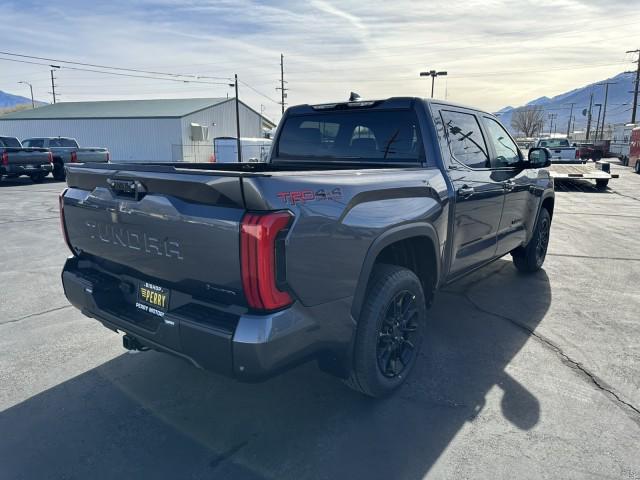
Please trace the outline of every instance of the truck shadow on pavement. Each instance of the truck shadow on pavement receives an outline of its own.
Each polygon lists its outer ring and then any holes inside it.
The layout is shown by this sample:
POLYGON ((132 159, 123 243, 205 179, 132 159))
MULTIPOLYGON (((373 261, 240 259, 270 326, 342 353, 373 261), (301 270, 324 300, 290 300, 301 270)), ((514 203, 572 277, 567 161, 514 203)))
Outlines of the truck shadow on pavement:
POLYGON ((397 394, 385 400, 369 400, 349 390, 337 380, 318 371, 314 365, 305 365, 261 384, 242 384, 195 369, 182 361, 159 353, 125 354, 50 389, 0 413, 0 457, 5 478, 214 478, 237 479, 282 478, 386 478, 419 479, 428 473, 459 431, 472 422, 486 408, 485 421, 497 423, 496 431, 522 436, 540 420, 540 402, 504 369, 524 345, 549 308, 551 293, 545 271, 527 277, 517 274, 510 261, 501 260, 440 292, 430 312, 429 334, 413 375, 397 394), (491 395, 493 410, 486 404, 491 395), (496 393, 502 397, 497 408, 496 393))

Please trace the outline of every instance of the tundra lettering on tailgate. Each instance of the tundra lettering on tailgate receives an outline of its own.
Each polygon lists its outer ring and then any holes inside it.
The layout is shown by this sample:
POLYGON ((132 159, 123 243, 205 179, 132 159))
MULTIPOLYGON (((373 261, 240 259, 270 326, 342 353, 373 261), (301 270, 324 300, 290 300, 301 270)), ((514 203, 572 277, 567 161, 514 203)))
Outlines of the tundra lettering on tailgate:
POLYGON ((102 223, 88 220, 84 223, 90 231, 90 238, 119 247, 140 251, 153 255, 163 256, 179 260, 183 260, 180 243, 177 240, 168 238, 160 239, 141 231, 131 229, 116 225, 102 223))

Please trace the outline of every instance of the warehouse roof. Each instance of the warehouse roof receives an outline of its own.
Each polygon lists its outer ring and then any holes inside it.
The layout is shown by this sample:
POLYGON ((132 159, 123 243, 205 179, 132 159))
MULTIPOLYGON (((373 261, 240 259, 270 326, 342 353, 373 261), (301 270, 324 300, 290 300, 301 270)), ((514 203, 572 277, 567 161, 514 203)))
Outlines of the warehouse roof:
POLYGON ((121 100, 115 101, 67 102, 47 105, 31 109, 15 112, 0 116, 0 120, 69 119, 96 118, 179 118, 227 101, 232 99, 224 98, 188 98, 184 99, 121 100))

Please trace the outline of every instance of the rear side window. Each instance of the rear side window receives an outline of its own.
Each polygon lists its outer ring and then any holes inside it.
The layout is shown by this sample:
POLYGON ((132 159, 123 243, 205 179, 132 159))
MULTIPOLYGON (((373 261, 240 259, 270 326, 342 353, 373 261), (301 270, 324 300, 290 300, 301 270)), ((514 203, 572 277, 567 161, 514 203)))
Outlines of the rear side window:
POLYGON ((79 147, 78 146, 76 141, 72 139, 60 138, 56 138, 54 139, 50 139, 49 144, 50 147, 75 148, 79 147))
POLYGON ((472 168, 490 168, 490 163, 486 144, 480 128, 479 123, 475 115, 466 113, 442 110, 441 113, 445 127, 448 144, 451 152, 455 159, 464 164, 472 168))
POLYGON ((414 112, 410 110, 361 110, 357 111, 341 111, 321 112, 305 115, 294 115, 287 117, 280 133, 277 148, 277 156, 282 159, 356 161, 361 160, 387 162, 421 162, 424 158, 423 147, 419 132, 418 122, 414 112))
POLYGON ((21 145, 18 139, 13 137, 0 137, 0 146, 12 148, 19 148, 22 146, 21 145))
POLYGON ((24 147, 37 148, 42 148, 44 145, 44 140, 42 139, 28 139, 23 141, 23 145, 24 147))

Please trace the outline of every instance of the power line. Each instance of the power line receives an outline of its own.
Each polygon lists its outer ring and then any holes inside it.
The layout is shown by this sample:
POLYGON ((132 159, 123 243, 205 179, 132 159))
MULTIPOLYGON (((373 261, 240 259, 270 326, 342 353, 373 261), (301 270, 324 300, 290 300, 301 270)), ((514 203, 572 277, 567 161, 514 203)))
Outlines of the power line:
POLYGON ((269 100, 274 103, 278 104, 280 103, 276 100, 261 92, 252 86, 245 82, 241 80, 239 80, 239 82, 256 93, 257 94, 269 100))
POLYGON ((96 64, 64 60, 20 54, 8 52, 0 51, 2 55, 17 57, 33 59, 76 65, 78 65, 106 69, 142 73, 156 75, 163 75, 177 77, 185 77, 202 78, 224 80, 232 81, 231 77, 213 77, 211 76, 203 77, 193 74, 185 74, 151 71, 122 67, 118 67, 96 64))
MULTIPOLYGON (((101 74, 125 77, 147 79, 160 80, 185 83, 192 83, 214 85, 228 85, 228 82, 211 82, 192 79, 182 79, 167 77, 167 78, 145 75, 135 75, 123 73, 104 71, 92 69, 66 66, 60 66, 60 68, 67 70, 91 72, 101 74)), ((4 58, 0 57, 0 60, 20 63, 24 63, 36 65, 49 66, 49 64, 16 59, 4 58)))

